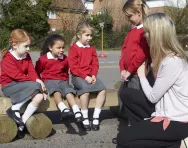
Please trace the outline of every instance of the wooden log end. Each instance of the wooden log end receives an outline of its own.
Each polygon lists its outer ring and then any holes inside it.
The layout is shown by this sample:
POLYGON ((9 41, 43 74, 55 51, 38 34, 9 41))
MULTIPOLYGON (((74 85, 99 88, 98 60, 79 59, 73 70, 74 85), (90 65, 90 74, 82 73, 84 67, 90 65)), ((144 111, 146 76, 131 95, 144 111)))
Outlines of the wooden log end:
POLYGON ((16 123, 9 117, 6 115, 0 115, 0 143, 6 143, 10 142, 15 138, 17 134, 17 129, 18 131, 16 123))
POLYGON ((52 123, 50 119, 45 115, 42 113, 38 113, 40 114, 35 114, 29 118, 27 122, 26 121, 26 126, 28 131, 33 138, 38 139, 42 139, 48 137, 52 130, 52 123))

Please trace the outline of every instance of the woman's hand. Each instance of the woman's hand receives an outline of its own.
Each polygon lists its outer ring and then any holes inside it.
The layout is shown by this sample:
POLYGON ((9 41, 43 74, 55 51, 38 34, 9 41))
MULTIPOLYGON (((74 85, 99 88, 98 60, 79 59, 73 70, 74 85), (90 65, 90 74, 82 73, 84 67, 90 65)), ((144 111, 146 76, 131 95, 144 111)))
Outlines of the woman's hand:
POLYGON ((141 66, 139 67, 137 71, 139 78, 142 78, 147 76, 149 72, 150 68, 146 66, 146 62, 143 62, 141 66))

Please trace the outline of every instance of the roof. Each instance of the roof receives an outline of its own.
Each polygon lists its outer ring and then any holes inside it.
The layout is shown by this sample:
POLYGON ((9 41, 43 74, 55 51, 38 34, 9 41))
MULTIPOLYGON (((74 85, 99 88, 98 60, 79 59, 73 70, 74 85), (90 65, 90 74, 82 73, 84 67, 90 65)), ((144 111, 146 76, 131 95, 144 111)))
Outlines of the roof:
POLYGON ((51 7, 55 9, 64 10, 78 11, 83 12, 87 11, 83 3, 82 4, 82 0, 52 0, 52 2, 51 7))

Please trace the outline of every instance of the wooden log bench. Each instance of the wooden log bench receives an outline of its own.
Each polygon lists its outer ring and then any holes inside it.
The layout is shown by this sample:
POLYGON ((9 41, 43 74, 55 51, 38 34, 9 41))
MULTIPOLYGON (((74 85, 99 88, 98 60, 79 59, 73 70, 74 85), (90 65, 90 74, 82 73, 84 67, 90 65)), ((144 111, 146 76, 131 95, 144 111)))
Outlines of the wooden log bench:
MULTIPOLYGON (((51 132, 52 130, 52 123, 50 119, 45 115, 41 112, 50 111, 57 111, 58 109, 53 99, 49 97, 48 98, 48 99, 43 101, 37 111, 38 113, 35 114, 29 118, 26 124, 26 127, 31 136, 36 139, 39 139, 47 137, 51 132)), ((11 141, 16 137, 17 131, 17 126, 13 120, 7 116, 7 115, 6 111, 12 106, 10 98, 2 97, 0 97, 0 143, 6 143, 11 141)), ((118 106, 117 91, 118 90, 108 90, 106 96, 106 100, 103 107, 107 107, 118 106)), ((97 94, 90 94, 90 99, 89 108, 93 108, 95 107, 96 99, 97 94)), ((76 101, 79 107, 80 107, 80 99, 76 96, 76 101)), ((23 113, 27 105, 24 105, 21 109, 21 113, 23 113)), ((66 100, 64 101, 67 106, 69 106, 66 100)))

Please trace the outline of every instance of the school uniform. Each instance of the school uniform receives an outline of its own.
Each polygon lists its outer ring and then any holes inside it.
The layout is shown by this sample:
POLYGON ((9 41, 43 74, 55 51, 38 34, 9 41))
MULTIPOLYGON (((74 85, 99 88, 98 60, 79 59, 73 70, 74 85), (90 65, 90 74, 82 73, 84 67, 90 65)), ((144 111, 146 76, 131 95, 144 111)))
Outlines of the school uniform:
POLYGON ((62 56, 55 58, 53 56, 50 51, 48 53, 40 57, 36 63, 36 68, 35 66, 36 71, 41 78, 44 82, 48 92, 50 96, 53 95, 54 92, 60 92, 64 98, 68 93, 71 93, 76 94, 76 90, 74 90, 72 86, 68 84, 69 76, 68 71, 69 69, 67 56, 63 54, 62 56))
MULTIPOLYGON (((140 79, 141 84, 143 91, 141 91, 129 88, 127 92, 132 94, 125 97, 129 98, 130 97, 134 100, 143 100, 148 101, 156 105, 154 110, 148 118, 137 123, 130 127, 126 127, 123 129, 121 129, 117 137, 117 148, 129 148, 127 147, 136 148, 179 148, 182 139, 186 138, 188 135, 188 90, 187 92, 188 84, 188 77, 187 79, 188 71, 188 64, 180 58, 176 56, 171 56, 163 59, 159 67, 155 83, 153 87, 150 86, 147 79, 144 77, 140 79)), ((135 111, 130 109, 130 117, 135 117, 135 111)), ((145 111, 140 104, 138 113, 143 114, 141 113, 145 111)))
MULTIPOLYGON (((122 83, 118 92, 119 101, 120 105, 120 109, 121 115, 126 116, 128 115, 126 115, 128 111, 127 106, 129 106, 129 108, 133 108, 129 104, 133 105, 136 103, 129 100, 126 105, 125 103, 123 106, 122 101, 123 100, 127 98, 125 97, 121 98, 120 95, 126 88, 131 88, 139 90, 142 90, 140 82, 137 74, 137 70, 143 62, 147 59, 149 60, 149 63, 151 63, 149 48, 146 40, 144 36, 144 31, 143 24, 141 24, 141 25, 133 27, 128 33, 125 39, 122 49, 121 54, 121 58, 119 62, 120 70, 120 71, 125 70, 131 73, 131 75, 128 79, 128 81, 125 81, 122 83)), ((150 74, 148 77, 150 83, 153 84, 154 80, 151 71, 150 74)), ((145 103, 146 108, 150 108, 151 107, 146 104, 145 103)), ((136 104, 140 103, 141 102, 137 102, 136 104)))
POLYGON ((28 53, 20 58, 15 54, 13 50, 9 50, 9 51, 3 58, 1 62, 1 71, 0 82, 2 86, 2 90, 5 96, 10 97, 11 100, 13 104, 19 103, 20 102, 24 100, 29 100, 34 97, 37 93, 42 92, 42 89, 40 84, 36 82, 36 79, 40 79, 39 78, 36 72, 32 63, 31 57, 30 57, 29 53, 28 53))
POLYGON ((140 89, 141 89, 139 81, 137 74, 137 70, 143 62, 147 59, 149 59, 151 63, 150 57, 149 48, 146 40, 144 36, 144 31, 143 24, 142 24, 138 26, 136 26, 129 31, 124 41, 124 42, 121 53, 121 58, 119 62, 120 70, 120 71, 125 70, 131 73, 127 87, 131 88, 140 89), (134 79, 136 80, 133 80, 134 79))
POLYGON ((77 90, 77 94, 80 95, 91 92, 97 92, 103 90, 105 90, 105 87, 101 80, 97 78, 98 71, 99 65, 98 59, 97 55, 96 50, 93 46, 88 45, 84 46, 83 44, 78 41, 70 47, 68 57, 69 57, 68 60, 70 68, 70 71, 72 75, 72 83, 77 90), (85 80, 86 76, 91 76, 92 78, 93 74, 96 78, 96 83, 94 84, 90 84, 85 80))

